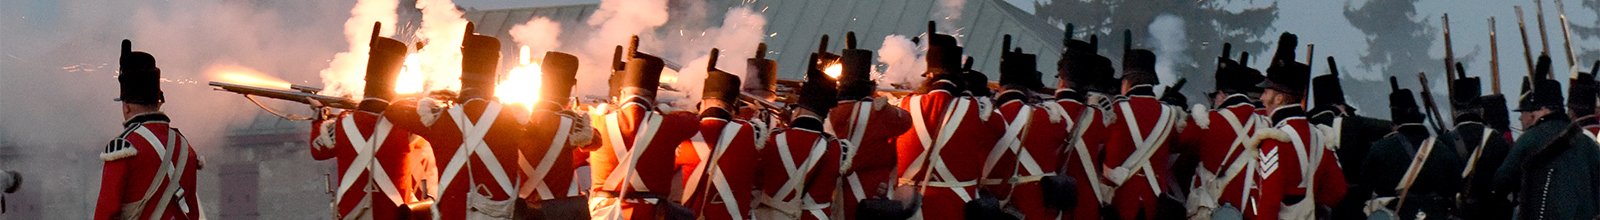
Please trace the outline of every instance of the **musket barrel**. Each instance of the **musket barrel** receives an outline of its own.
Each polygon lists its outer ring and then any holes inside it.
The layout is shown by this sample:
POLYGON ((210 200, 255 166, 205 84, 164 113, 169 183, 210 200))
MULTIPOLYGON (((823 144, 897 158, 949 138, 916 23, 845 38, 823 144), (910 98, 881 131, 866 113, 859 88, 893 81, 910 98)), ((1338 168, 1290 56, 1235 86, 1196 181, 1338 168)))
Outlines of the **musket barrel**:
POLYGON ((1549 46, 1546 28, 1544 16, 1542 8, 1542 0, 1533 0, 1536 6, 1536 19, 1542 47, 1542 54, 1548 54, 1550 49, 1549 50, 1549 46))
POLYGON ((1445 65, 1445 73, 1447 80, 1448 91, 1454 91, 1453 84, 1448 82, 1454 82, 1457 71, 1461 71, 1454 68, 1455 61, 1453 54, 1453 46, 1449 18, 1448 13, 1444 14, 1442 19, 1443 35, 1443 39, 1445 47, 1445 55, 1444 59, 1445 65))
POLYGON ((1569 67, 1576 67, 1577 61, 1574 54, 1574 49, 1572 45, 1572 40, 1567 17, 1565 15, 1563 2, 1560 0, 1554 0, 1557 7, 1562 32, 1566 51, 1566 56, 1569 67))
MULTIPOLYGON (((357 106, 357 102, 345 98, 321 95, 301 91, 266 88, 214 81, 207 84, 218 90, 230 92, 250 96, 256 96, 289 101, 305 104, 310 104, 309 99, 314 99, 328 107, 347 109, 355 109, 357 106)), ((301 87, 304 88, 312 88, 310 87, 301 87)))
POLYGON ((1491 54, 1490 66, 1491 72, 1491 94, 1500 94, 1500 79, 1499 66, 1500 64, 1498 55, 1497 37, 1495 23, 1495 18, 1491 16, 1488 20, 1489 28, 1489 34, 1491 54))
POLYGON ((1527 32, 1526 27, 1523 10, 1520 6, 1514 6, 1515 11, 1517 15, 1519 31, 1522 41, 1522 46, 1524 49, 1524 53, 1525 63, 1527 66, 1527 72, 1530 73, 1534 72, 1535 64, 1531 55, 1531 49, 1527 32))

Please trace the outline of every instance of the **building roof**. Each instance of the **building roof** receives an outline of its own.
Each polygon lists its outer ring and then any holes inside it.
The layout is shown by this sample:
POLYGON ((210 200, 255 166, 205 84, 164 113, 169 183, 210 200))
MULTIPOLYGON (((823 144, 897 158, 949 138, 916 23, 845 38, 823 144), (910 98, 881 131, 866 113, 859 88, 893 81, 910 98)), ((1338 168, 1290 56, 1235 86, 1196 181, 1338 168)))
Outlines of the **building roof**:
MULTIPOLYGON (((726 8, 747 5, 765 15, 768 21, 766 28, 768 35, 764 41, 769 45, 769 58, 779 61, 780 78, 799 79, 803 72, 791 71, 802 67, 809 52, 814 51, 821 35, 831 35, 829 45, 843 45, 843 33, 854 30, 859 38, 857 47, 876 50, 881 47, 883 37, 892 34, 915 36, 925 33, 927 21, 935 19, 938 1, 918 0, 887 0, 869 1, 847 0, 769 0, 750 2, 726 0, 710 0, 705 3, 707 23, 721 22, 726 8)), ((1003 34, 1013 35, 1013 46, 1023 48, 1025 52, 1038 54, 1040 72, 1053 73, 1062 48, 1061 41, 1063 34, 1061 29, 1002 0, 970 0, 965 2, 956 25, 939 18, 941 26, 953 25, 956 34, 968 55, 977 59, 974 68, 990 75, 989 79, 998 79, 999 48, 1003 34)), ((476 23, 479 33, 510 40, 509 29, 536 16, 546 17, 567 27, 586 25, 588 17, 598 9, 598 4, 468 11, 467 18, 476 23)), ((656 32, 667 33, 669 28, 683 26, 681 19, 674 18, 656 32)), ((571 36, 561 36, 562 42, 581 42, 571 36)), ((1053 74, 1045 74, 1043 81, 1047 83, 1055 82, 1053 74)), ((514 51, 513 44, 505 44, 507 51, 514 51)), ((687 5, 673 2, 672 7, 687 5)), ((833 46, 834 51, 843 46, 833 46)))

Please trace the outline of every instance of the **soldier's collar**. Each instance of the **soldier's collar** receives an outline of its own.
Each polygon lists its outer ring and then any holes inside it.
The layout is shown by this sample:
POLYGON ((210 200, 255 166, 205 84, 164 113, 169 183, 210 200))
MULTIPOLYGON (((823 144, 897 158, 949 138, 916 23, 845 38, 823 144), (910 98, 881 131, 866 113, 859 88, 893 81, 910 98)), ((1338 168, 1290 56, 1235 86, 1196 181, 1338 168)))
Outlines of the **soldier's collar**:
POLYGON ((1538 119, 1535 125, 1541 124, 1547 122, 1560 122, 1560 124, 1565 124, 1571 121, 1571 118, 1566 114, 1558 112, 1552 112, 1538 119))
POLYGON ((1304 118, 1306 114, 1302 107, 1298 104, 1292 104, 1290 105, 1281 106, 1275 109, 1273 109, 1270 115, 1273 123, 1277 124, 1289 119, 1298 118, 1304 118))
POLYGON ((1129 88, 1129 90, 1126 94, 1126 96, 1147 96, 1154 97, 1155 95, 1152 85, 1145 84, 1143 85, 1135 85, 1129 88))
POLYGON ((131 126, 137 124, 152 122, 165 123, 170 123, 170 118, 162 112, 158 111, 154 111, 152 112, 140 113, 131 118, 123 123, 125 127, 131 126))
POLYGON ((1003 104, 1012 101, 1021 101, 1025 103, 1028 102, 1028 96, 1027 92, 1020 90, 1006 90, 995 96, 994 100, 998 103, 1003 104))
POLYGON ((1485 121, 1480 114, 1472 113, 1468 113, 1464 114, 1456 114, 1452 119, 1457 122, 1458 125, 1464 123, 1471 122, 1480 123, 1485 121))
POLYGON ((1068 99, 1079 102, 1083 102, 1085 98, 1084 94, 1081 93, 1069 88, 1060 89, 1056 90, 1054 94, 1057 99, 1068 99))
POLYGON ((811 116, 797 116, 791 123, 790 127, 793 128, 806 130, 815 132, 819 132, 823 131, 821 119, 811 116))
POLYGON ((733 118, 732 114, 728 110, 721 108, 710 108, 700 112, 699 115, 703 120, 708 119, 712 119, 729 120, 733 118))
POLYGON ((1235 93, 1225 96, 1223 101, 1219 107, 1222 108, 1230 108, 1241 105, 1251 105, 1252 101, 1247 95, 1235 93))

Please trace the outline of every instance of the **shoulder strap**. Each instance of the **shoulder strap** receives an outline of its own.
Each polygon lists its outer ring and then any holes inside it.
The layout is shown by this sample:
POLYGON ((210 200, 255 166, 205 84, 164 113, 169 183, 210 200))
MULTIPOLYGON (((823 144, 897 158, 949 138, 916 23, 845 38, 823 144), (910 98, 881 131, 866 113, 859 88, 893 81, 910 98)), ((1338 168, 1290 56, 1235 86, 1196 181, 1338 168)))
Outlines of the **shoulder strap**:
POLYGON ((989 175, 998 164, 1000 159, 1008 152, 1019 152, 1020 141, 1019 134, 1030 121, 1032 114, 1032 108, 1024 104, 1020 109, 1017 116, 1007 124, 1005 132, 1000 138, 996 145, 992 147, 983 165, 982 172, 980 179, 989 177, 989 175))
POLYGON ((1071 150, 1075 151, 1081 168, 1088 178, 1093 178, 1085 184, 1090 185, 1097 200, 1102 204, 1109 204, 1109 197, 1107 187, 1102 182, 1098 180, 1100 176, 1098 168, 1094 163, 1090 154, 1096 153, 1088 150, 1086 145, 1082 139, 1089 127, 1094 121, 1093 116, 1097 109, 1084 104, 1083 109, 1077 117, 1074 129, 1068 144, 1072 147, 1071 150))
POLYGON ((1437 141, 1436 137, 1430 137, 1425 139, 1421 147, 1413 157, 1400 183, 1394 190, 1401 190, 1408 189, 1415 181, 1416 176, 1420 173, 1424 166, 1431 151, 1434 147, 1437 141))
MULTIPOLYGON (((526 185, 519 187, 521 191, 537 191, 541 200, 554 199, 554 195, 548 184, 544 183, 544 178, 548 175, 556 160, 561 154, 566 152, 565 147, 567 143, 567 138, 571 132, 571 128, 574 124, 573 120, 565 117, 557 117, 559 120, 559 125, 546 151, 538 165, 524 175, 528 175, 532 186, 526 185)), ((526 157, 518 157, 522 159, 521 163, 527 164, 526 157)))
POLYGON ((1495 130, 1486 126, 1485 126, 1481 135, 1478 147, 1474 149, 1461 174, 1461 178, 1467 178, 1474 172, 1476 165, 1488 143, 1488 140, 1493 136, 1495 130))

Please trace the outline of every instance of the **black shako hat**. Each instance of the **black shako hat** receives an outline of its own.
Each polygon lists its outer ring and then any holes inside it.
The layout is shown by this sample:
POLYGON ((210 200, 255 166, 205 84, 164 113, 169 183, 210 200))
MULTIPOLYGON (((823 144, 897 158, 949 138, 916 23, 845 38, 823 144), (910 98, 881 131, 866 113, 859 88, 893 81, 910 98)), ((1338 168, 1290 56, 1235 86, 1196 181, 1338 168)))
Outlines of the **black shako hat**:
POLYGON ((395 94, 394 88, 396 79, 402 68, 409 49, 406 44, 394 39, 379 36, 381 24, 375 21, 369 45, 370 47, 365 79, 364 98, 359 105, 359 109, 371 112, 382 112, 394 98, 395 94))
MULTIPOLYGON (((805 78, 803 83, 798 91, 798 104, 800 108, 804 108, 818 114, 821 118, 825 118, 833 107, 837 105, 837 84, 812 62, 807 66, 805 78)), ((810 61, 816 59, 816 54, 812 54, 810 61)))
POLYGON ((578 71, 580 64, 576 56, 565 53, 552 51, 546 53, 543 58, 540 65, 542 73, 540 99, 545 101, 554 102, 564 105, 571 96, 571 92, 577 81, 575 77, 578 71))
POLYGON ((765 58, 767 46, 765 43, 759 43, 758 48, 754 57, 747 60, 748 67, 747 72, 748 77, 744 79, 742 86, 744 92, 748 92, 755 96, 766 99, 777 99, 777 74, 776 70, 777 64, 775 60, 765 58))
POLYGON ((1278 47, 1273 57, 1267 70, 1266 79, 1258 87, 1275 90, 1297 96, 1302 97, 1306 94, 1306 88, 1309 84, 1310 72, 1309 66, 1295 61, 1295 51, 1298 44, 1298 39, 1296 35, 1289 33, 1282 33, 1278 42, 1278 47))
POLYGON ((131 41, 124 39, 121 44, 121 54, 119 60, 119 74, 117 78, 120 86, 120 95, 115 101, 136 104, 156 104, 164 102, 164 95, 160 88, 161 71, 156 65, 155 58, 149 53, 131 50, 131 41))
POLYGON ((1042 75, 1037 69, 1037 55, 1022 52, 1021 48, 1011 48, 1011 35, 1004 35, 1001 52, 999 84, 1004 87, 1016 88, 1035 91, 1041 90, 1044 86, 1040 76, 1042 75))
POLYGON ((461 89, 457 102, 462 103, 477 98, 487 99, 493 97, 498 65, 501 57, 501 42, 495 37, 474 34, 474 27, 473 23, 468 23, 465 32, 461 48, 462 52, 461 81, 461 89))
POLYGON ((862 49, 857 48, 856 38, 854 32, 847 32, 845 41, 846 45, 839 60, 842 69, 841 74, 838 79, 839 87, 839 100, 856 100, 872 96, 876 89, 876 84, 871 78, 871 72, 874 56, 874 52, 870 50, 862 49))
POLYGON ((1411 90, 1407 89, 1402 89, 1398 84, 1397 77, 1391 76, 1389 80, 1391 87, 1391 92, 1389 96, 1391 116, 1395 123, 1399 124, 1408 123, 1420 123, 1424 120, 1423 116, 1418 107, 1415 96, 1411 90))
POLYGON ((708 64, 707 75, 703 83, 702 92, 702 99, 716 99, 729 104, 736 104, 741 92, 740 81, 739 77, 714 67, 720 55, 718 49, 712 48, 708 64))

